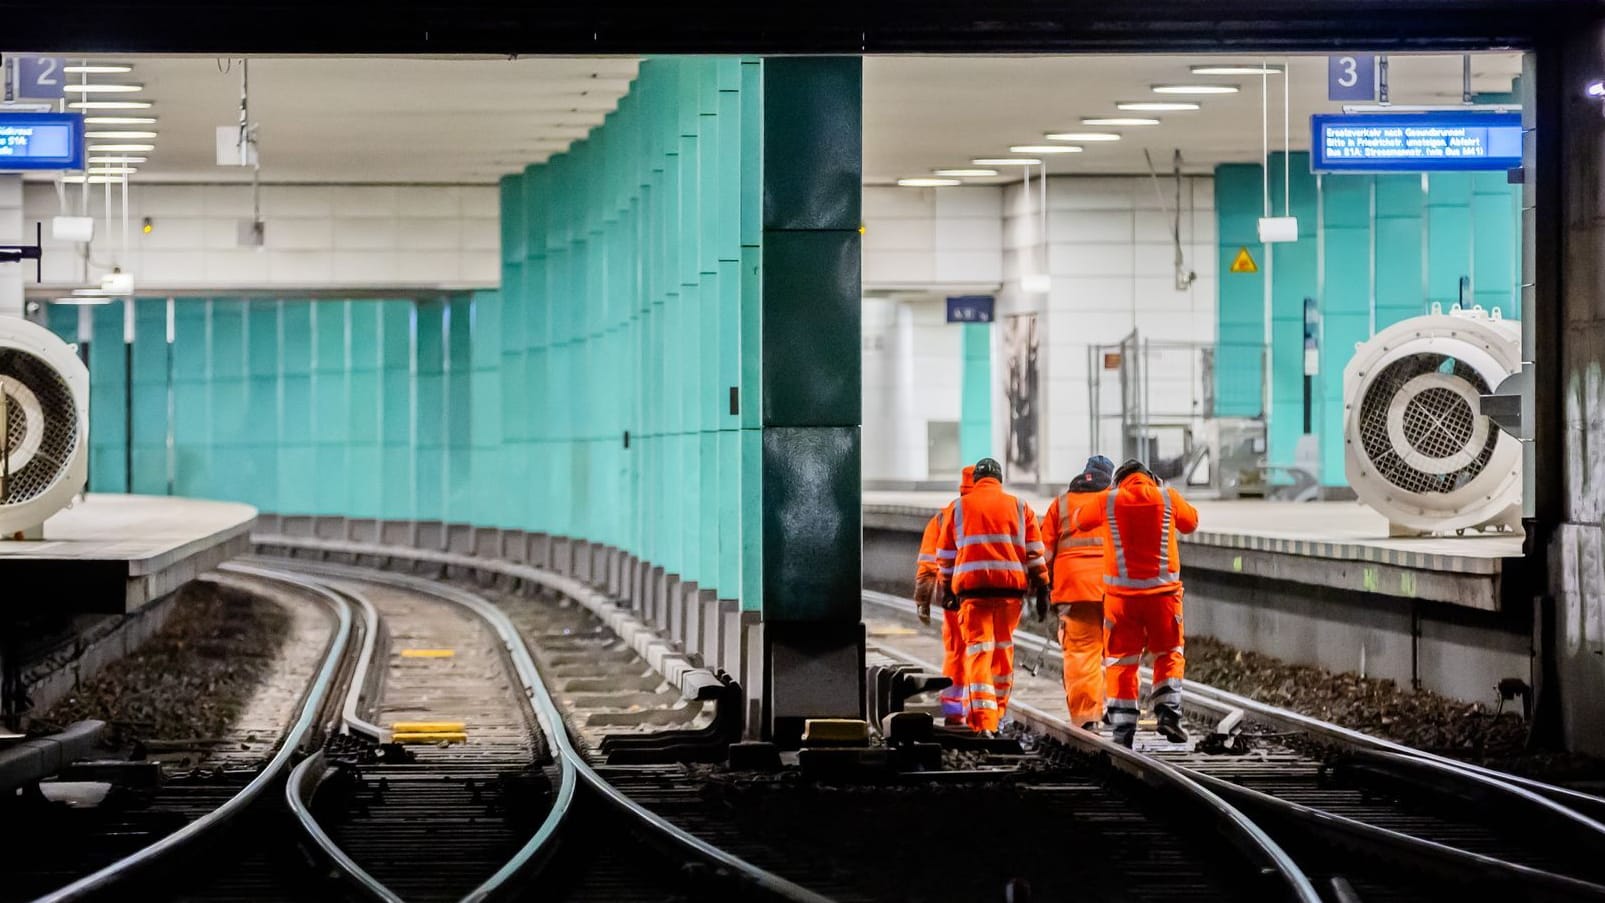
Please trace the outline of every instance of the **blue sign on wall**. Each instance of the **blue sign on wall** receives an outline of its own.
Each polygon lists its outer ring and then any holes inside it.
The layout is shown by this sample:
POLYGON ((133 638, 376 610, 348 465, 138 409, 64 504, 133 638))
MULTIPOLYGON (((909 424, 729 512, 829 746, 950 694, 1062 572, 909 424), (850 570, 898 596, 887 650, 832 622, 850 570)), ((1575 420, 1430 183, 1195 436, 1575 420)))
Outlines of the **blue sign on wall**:
POLYGON ((33 99, 59 99, 63 97, 66 78, 64 71, 65 59, 57 57, 21 56, 15 58, 15 92, 18 97, 33 99))
POLYGON ((1443 112, 1312 115, 1311 169, 1316 172, 1372 172, 1497 171, 1516 169, 1522 165, 1522 130, 1520 113, 1490 113, 1447 111, 1443 112))
POLYGON ((1328 99, 1334 101, 1371 100, 1375 99, 1376 83, 1374 55, 1352 55, 1330 56, 1328 60, 1328 99))
POLYGON ((947 298, 947 322, 972 323, 988 323, 993 321, 994 303, 994 296, 975 295, 977 296, 953 296, 947 298))
POLYGON ((77 170, 83 168, 83 116, 75 113, 0 114, 0 171, 37 170, 77 170))

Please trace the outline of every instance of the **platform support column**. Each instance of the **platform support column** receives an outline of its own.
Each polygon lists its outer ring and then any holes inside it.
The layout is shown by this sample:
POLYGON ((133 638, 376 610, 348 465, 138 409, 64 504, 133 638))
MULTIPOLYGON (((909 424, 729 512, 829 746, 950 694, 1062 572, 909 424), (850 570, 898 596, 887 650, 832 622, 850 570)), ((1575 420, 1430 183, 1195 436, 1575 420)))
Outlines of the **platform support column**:
POLYGON ((743 347, 743 356, 761 355, 762 550, 766 720, 776 741, 792 743, 809 717, 862 717, 864 633, 860 618, 861 560, 860 416, 861 398, 860 196, 861 192, 862 63, 858 57, 766 58, 763 63, 763 134, 761 340, 756 348, 743 347))

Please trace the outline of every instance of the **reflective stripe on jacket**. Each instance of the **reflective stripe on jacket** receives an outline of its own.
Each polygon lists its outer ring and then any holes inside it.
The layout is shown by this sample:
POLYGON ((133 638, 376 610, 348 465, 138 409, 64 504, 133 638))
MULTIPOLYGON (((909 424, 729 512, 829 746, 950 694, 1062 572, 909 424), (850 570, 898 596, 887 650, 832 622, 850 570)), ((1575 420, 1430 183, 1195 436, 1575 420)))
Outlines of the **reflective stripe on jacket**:
POLYGON ((1119 486, 1096 495, 1096 502, 1079 507, 1072 518, 1075 529, 1101 528, 1107 544, 1104 553, 1104 584, 1107 589, 1127 595, 1158 594, 1172 591, 1180 587, 1180 560, 1178 535, 1192 533, 1198 526, 1197 511, 1174 489, 1159 486, 1144 473, 1129 475, 1119 486))
POLYGON ((1042 533, 1052 575, 1052 601, 1056 603, 1093 602, 1101 600, 1103 593, 1103 563, 1105 542, 1102 529, 1072 526, 1075 515, 1083 505, 1100 503, 1103 494, 1098 492, 1067 492, 1058 498, 1043 518, 1042 533))
POLYGON ((1034 513, 1024 501, 1003 491, 998 480, 988 478, 977 482, 973 490, 953 504, 951 518, 944 519, 938 556, 940 573, 957 595, 1022 595, 1035 583, 1047 583, 1047 574, 1043 547, 1034 513))

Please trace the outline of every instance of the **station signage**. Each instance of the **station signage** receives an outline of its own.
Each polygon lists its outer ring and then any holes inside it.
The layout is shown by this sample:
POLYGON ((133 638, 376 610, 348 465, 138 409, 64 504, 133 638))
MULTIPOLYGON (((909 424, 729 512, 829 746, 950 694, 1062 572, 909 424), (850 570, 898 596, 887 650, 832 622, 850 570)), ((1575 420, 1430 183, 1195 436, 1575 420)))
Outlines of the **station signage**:
POLYGON ((1507 171, 1522 167, 1522 129, 1520 113, 1431 111, 1411 113, 1377 113, 1312 116, 1311 170, 1320 173, 1364 172, 1507 171))
POLYGON ((993 321, 994 309, 994 297, 989 295, 971 295, 967 296, 951 296, 947 298, 947 323, 989 323, 993 321))
POLYGON ((84 159, 83 115, 75 113, 0 113, 0 171, 43 170, 83 170, 84 159))

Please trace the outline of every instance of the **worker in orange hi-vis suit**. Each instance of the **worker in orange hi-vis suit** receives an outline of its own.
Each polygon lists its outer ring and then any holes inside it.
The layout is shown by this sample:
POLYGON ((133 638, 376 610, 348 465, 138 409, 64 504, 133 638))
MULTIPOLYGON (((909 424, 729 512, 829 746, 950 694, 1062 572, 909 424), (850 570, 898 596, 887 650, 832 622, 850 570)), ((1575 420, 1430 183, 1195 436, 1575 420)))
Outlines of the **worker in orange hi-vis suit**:
POLYGON ((964 643, 963 674, 970 704, 969 726, 989 736, 995 732, 1005 714, 1013 682, 1013 631, 1019 619, 1024 596, 1035 591, 1040 611, 1047 611, 1048 577, 1035 514, 1024 501, 1002 491, 1002 467, 992 458, 983 458, 975 464, 973 489, 954 504, 951 516, 943 521, 938 553, 945 607, 957 609, 964 643))
MULTIPOLYGON (((949 725, 965 725, 968 713, 968 701, 962 669, 964 644, 960 630, 958 612, 943 607, 943 656, 942 672, 952 683, 940 693, 940 701, 945 723, 949 725)), ((938 545, 943 520, 951 515, 956 498, 930 519, 924 531, 918 561, 914 596, 921 623, 930 624, 930 609, 933 602, 941 603, 938 545)), ((960 497, 968 494, 973 485, 973 466, 966 466, 961 473, 960 497)))
POLYGON ((1082 473, 1072 481, 1067 492, 1059 496, 1043 517, 1041 532, 1052 578, 1051 603, 1058 620, 1058 636, 1063 652, 1063 679, 1071 722, 1094 732, 1104 716, 1105 681, 1104 670, 1103 558, 1105 545, 1101 529, 1071 529, 1072 518, 1083 505, 1102 502, 1102 492, 1110 487, 1114 466, 1108 458, 1099 455, 1089 458, 1082 473))
POLYGON ((1175 490, 1164 486, 1140 461, 1128 460, 1116 471, 1112 488, 1098 495, 1097 503, 1083 506, 1071 517, 1074 529, 1102 528, 1105 544, 1104 558, 1104 598, 1107 710, 1116 741, 1132 747, 1139 714, 1139 660, 1145 648, 1155 655, 1152 697, 1159 732, 1172 742, 1185 742, 1180 705, 1184 672, 1183 587, 1181 579, 1178 534, 1192 533, 1198 526, 1197 511, 1175 490))

